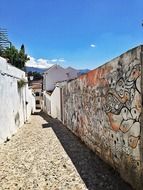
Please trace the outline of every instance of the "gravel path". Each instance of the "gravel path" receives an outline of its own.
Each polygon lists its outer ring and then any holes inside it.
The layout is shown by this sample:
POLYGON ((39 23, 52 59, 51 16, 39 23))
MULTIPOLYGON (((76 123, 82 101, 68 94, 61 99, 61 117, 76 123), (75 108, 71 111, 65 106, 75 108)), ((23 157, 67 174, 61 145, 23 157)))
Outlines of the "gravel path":
POLYGON ((32 115, 29 123, 20 128, 16 134, 11 139, 11 140, 1 145, 0 146, 0 190, 29 190, 27 189, 36 190, 106 190, 129 190, 132 188, 126 184, 113 169, 108 166, 102 161, 93 153, 76 137, 65 127, 61 123, 55 119, 51 118, 45 114, 40 112, 40 113, 36 115, 32 115))

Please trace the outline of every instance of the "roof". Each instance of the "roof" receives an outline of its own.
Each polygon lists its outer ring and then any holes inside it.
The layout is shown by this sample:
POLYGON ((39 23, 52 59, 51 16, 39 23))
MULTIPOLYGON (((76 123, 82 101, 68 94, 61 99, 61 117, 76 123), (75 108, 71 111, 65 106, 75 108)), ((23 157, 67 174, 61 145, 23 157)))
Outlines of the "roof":
POLYGON ((32 89, 42 89, 42 79, 39 80, 31 81, 31 85, 32 89))
POLYGON ((80 71, 74 68, 69 66, 69 68, 68 66, 65 70, 69 71, 73 70, 71 71, 75 71, 79 72, 80 71))
POLYGON ((58 65, 56 64, 53 65, 44 71, 43 74, 50 70, 50 69, 55 67, 56 66, 58 65))
POLYGON ((42 84, 36 84, 31 86, 33 90, 34 89, 42 89, 42 84))
POLYGON ((42 79, 38 80, 34 80, 30 82, 33 84, 42 84, 42 79))

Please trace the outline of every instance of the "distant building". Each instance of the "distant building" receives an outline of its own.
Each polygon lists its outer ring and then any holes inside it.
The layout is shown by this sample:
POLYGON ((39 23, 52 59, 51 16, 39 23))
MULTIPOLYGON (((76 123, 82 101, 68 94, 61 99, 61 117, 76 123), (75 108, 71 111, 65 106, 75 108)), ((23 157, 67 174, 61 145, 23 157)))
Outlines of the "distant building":
POLYGON ((35 80, 31 82, 31 86, 34 92, 35 96, 36 108, 41 109, 42 99, 42 79, 40 80, 35 80))
POLYGON ((79 73, 79 70, 77 70, 71 67, 69 67, 65 69, 67 76, 68 76, 68 80, 70 80, 78 77, 79 73))
POLYGON ((54 65, 45 71, 43 75, 43 90, 48 91, 53 91, 55 87, 57 82, 66 81, 79 77, 78 76, 79 71, 71 67, 69 67, 65 69, 59 65, 55 64, 57 65, 54 65))

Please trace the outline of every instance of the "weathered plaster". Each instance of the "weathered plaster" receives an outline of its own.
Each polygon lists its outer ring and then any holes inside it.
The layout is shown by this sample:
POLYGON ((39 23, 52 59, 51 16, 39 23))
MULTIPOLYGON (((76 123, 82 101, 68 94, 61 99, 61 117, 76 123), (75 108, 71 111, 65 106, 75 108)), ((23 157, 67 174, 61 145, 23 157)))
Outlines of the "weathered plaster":
POLYGON ((22 79, 26 80, 25 74, 26 73, 12 66, 6 62, 6 60, 0 57, 0 143, 5 141, 8 137, 9 138, 17 131, 18 127, 21 127, 27 120, 32 112, 34 112, 35 106, 35 99, 33 95, 32 96, 32 91, 29 89, 27 84, 23 87, 19 89, 18 86, 18 81, 22 79))
POLYGON ((124 179, 137 189, 142 188, 141 180, 142 162, 141 154, 143 153, 141 147, 141 141, 142 137, 141 128, 142 99, 141 92, 141 53, 142 46, 132 49, 125 53, 102 66, 82 76, 77 79, 67 83, 63 88, 64 122, 67 126, 70 129, 86 143, 92 150, 97 152, 99 156, 118 170, 124 179))

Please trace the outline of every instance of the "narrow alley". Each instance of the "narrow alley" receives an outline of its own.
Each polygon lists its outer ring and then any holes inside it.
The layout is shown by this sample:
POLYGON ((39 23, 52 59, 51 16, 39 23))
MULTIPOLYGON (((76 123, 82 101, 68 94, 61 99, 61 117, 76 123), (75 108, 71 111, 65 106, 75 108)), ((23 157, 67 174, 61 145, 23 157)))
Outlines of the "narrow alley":
POLYGON ((107 165, 95 154, 91 151, 75 136, 65 127, 57 120, 52 118, 41 112, 40 112, 35 115, 32 115, 29 122, 19 129, 17 133, 8 141, 1 145, 0 146, 0 190, 29 190, 27 189, 36 190, 87 190, 113 190, 128 190, 132 188, 122 180, 117 172, 107 165))

